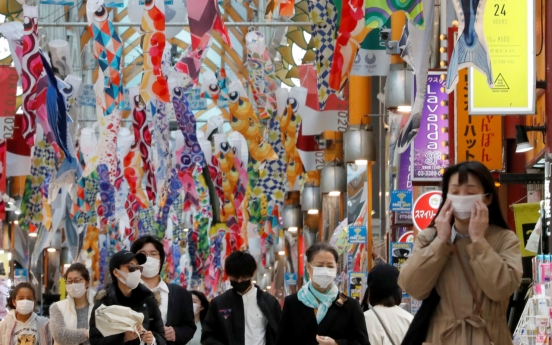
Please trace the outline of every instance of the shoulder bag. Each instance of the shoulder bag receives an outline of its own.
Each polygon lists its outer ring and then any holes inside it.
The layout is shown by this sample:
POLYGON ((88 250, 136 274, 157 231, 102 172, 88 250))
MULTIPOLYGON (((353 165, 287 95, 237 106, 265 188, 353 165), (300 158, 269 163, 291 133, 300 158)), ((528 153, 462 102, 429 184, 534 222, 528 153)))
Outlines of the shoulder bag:
POLYGON ((376 308, 372 307, 372 310, 374 313, 379 322, 382 326, 388 338, 393 345, 396 345, 392 339, 390 335, 390 333, 385 325, 382 321, 375 309, 376 308))

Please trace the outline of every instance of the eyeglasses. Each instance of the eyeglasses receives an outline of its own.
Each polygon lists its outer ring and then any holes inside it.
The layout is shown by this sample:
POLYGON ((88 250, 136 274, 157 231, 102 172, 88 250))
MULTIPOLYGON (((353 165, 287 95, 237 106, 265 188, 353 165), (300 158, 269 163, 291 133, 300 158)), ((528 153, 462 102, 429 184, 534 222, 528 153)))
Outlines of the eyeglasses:
POLYGON ((141 272, 143 271, 143 267, 138 265, 139 266, 136 266, 132 264, 130 265, 122 265, 121 267, 125 266, 129 268, 128 269, 130 273, 134 272, 138 270, 141 272))
POLYGON ((78 279, 70 280, 66 280, 66 284, 69 285, 74 284, 72 283, 77 284, 82 283, 84 279, 80 278, 78 279))

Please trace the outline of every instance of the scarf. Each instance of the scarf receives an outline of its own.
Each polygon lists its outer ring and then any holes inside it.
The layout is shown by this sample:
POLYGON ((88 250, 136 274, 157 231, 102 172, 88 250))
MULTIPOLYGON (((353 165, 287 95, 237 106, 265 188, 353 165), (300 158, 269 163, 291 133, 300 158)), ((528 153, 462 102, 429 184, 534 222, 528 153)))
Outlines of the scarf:
POLYGON ((301 288, 297 295, 299 300, 305 305, 312 308, 317 309, 316 317, 318 325, 323 320, 327 312, 337 297, 339 293, 339 291, 336 285, 332 284, 330 289, 325 293, 321 293, 314 288, 310 282, 309 282, 301 288))

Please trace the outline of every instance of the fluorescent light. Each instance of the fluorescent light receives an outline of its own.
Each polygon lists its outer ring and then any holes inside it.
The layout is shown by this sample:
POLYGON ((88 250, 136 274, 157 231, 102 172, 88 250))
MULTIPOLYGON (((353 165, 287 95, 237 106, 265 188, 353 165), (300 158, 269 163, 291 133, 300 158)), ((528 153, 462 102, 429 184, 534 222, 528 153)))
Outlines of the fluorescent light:
POLYGON ((317 209, 311 209, 306 213, 313 215, 318 214, 319 212, 319 210, 317 209))
POLYGON ((71 265, 72 264, 65 264, 63 265, 65 269, 69 268, 71 265))
POLYGON ((188 232, 190 230, 188 228, 184 228, 183 230, 184 232, 188 232))
POLYGON ((0 254, 4 254, 4 250, 1 250, 0 248, 0 254))
POLYGON ((400 112, 411 112, 412 108, 411 106, 398 106, 397 110, 400 112))
POLYGON ((287 231, 292 232, 297 232, 298 228, 296 227, 291 227, 287 229, 289 230, 287 231))
POLYGON ((29 237, 37 237, 37 232, 29 232, 29 237))
POLYGON ((56 249, 52 247, 50 247, 46 250, 51 253, 57 252, 56 251, 56 249))
POLYGON ((255 284, 258 282, 256 280, 252 280, 252 283, 255 284))
POLYGON ((271 289, 271 286, 267 286, 266 289, 269 290, 271 289))
POLYGON ((366 160, 355 160, 355 164, 358 165, 367 165, 368 163, 368 161, 366 160))
POLYGON ((281 255, 285 255, 285 251, 279 251, 278 254, 281 255))
POLYGON ((16 225, 18 225, 19 221, 18 223, 18 220, 14 220, 13 223, 16 225))
POLYGON ((329 196, 340 196, 341 192, 339 191, 331 191, 330 193, 329 191, 329 196))
POLYGON ((20 215, 21 214, 21 210, 17 209, 13 212, 17 215, 20 215))
POLYGON ((14 205, 14 199, 10 198, 7 203, 8 203, 9 207, 10 206, 14 205))
POLYGON ((533 146, 527 142, 525 142, 517 145, 516 149, 516 153, 520 153, 527 152, 533 150, 533 146))

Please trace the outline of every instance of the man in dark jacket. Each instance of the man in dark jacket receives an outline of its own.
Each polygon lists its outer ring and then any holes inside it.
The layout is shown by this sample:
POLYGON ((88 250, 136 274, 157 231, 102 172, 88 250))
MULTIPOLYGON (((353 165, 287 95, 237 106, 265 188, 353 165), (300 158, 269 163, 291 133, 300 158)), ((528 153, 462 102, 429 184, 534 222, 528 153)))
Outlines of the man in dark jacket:
POLYGON ((167 284, 161 279, 160 274, 165 260, 165 256, 163 244, 158 240, 153 237, 148 235, 140 238, 132 244, 131 251, 136 254, 139 253, 146 255, 147 261, 143 264, 142 279, 144 286, 148 287, 152 292, 158 292, 161 298, 160 309, 164 324, 165 336, 168 345, 185 345, 192 339, 197 328, 194 320, 193 303, 191 293, 179 285, 173 284, 167 284))
POLYGON ((207 316, 204 321, 201 341, 203 345, 274 345, 281 314, 281 307, 275 297, 263 291, 257 286, 252 284, 251 280, 255 273, 257 266, 254 258, 248 253, 236 251, 227 257, 225 263, 225 271, 233 288, 212 300, 207 316))
POLYGON ((140 284, 140 277, 142 268, 139 264, 144 264, 147 260, 145 255, 141 254, 135 255, 128 251, 124 250, 115 254, 111 259, 109 265, 112 281, 106 290, 98 292, 89 323, 90 327, 89 332, 89 340, 91 345, 139 345, 141 340, 148 345, 165 345, 163 321, 160 313, 158 304, 153 293, 146 287, 140 284), (135 311, 144 314, 143 322, 140 328, 141 333, 140 337, 134 332, 129 331, 122 333, 104 337, 96 327, 95 312, 102 304, 106 306, 117 305, 128 307, 135 311))

